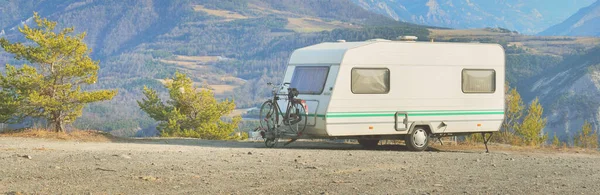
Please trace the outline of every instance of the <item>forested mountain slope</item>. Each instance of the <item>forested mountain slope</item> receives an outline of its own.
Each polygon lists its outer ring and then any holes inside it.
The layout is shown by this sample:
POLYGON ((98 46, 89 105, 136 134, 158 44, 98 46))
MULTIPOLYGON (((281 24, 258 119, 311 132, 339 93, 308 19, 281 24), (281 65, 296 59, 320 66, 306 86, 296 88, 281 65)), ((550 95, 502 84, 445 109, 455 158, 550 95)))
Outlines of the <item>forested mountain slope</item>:
MULTIPOLYGON (((234 98, 238 108, 248 108, 256 106, 264 101, 270 90, 264 83, 279 81, 285 68, 289 56, 294 49, 322 42, 343 39, 350 41, 361 41, 374 38, 394 39, 401 35, 415 35, 424 40, 459 42, 489 42, 503 45, 507 53, 507 81, 518 88, 527 102, 539 95, 546 110, 545 114, 549 117, 548 131, 555 131, 564 136, 571 135, 564 131, 580 127, 584 118, 598 124, 598 106, 596 72, 598 49, 590 49, 600 44, 599 38, 547 37, 518 35, 505 29, 493 28, 470 30, 454 30, 432 29, 432 33, 424 27, 396 21, 390 18, 369 12, 347 0, 233 0, 229 1, 213 0, 162 1, 158 0, 129 1, 71 0, 10 1, 0 0, 0 35, 14 41, 22 40, 16 29, 24 24, 29 24, 34 11, 59 22, 62 27, 73 26, 78 32, 87 31, 86 41, 93 50, 93 58, 101 61, 99 84, 90 88, 117 88, 120 94, 111 101, 91 105, 86 108, 82 117, 74 124, 78 128, 100 129, 121 136, 150 135, 154 132, 154 121, 139 109, 135 101, 141 99, 141 90, 144 85, 164 91, 161 83, 176 71, 185 72, 193 78, 196 85, 212 89, 219 98, 234 98)), ((0 52, 0 63, 22 64, 5 53, 0 52)))
MULTIPOLYGON (((30 18, 36 10, 44 17, 58 21, 61 27, 74 26, 77 32, 87 32, 86 41, 93 50, 93 59, 102 61, 99 82, 94 88, 118 88, 120 94, 111 101, 91 105, 86 108, 83 116, 76 123, 76 127, 106 130, 118 135, 144 134, 143 129, 153 130, 154 122, 139 110, 134 100, 141 99, 141 89, 145 85, 161 90, 161 82, 176 71, 185 72, 192 76, 197 85, 212 89, 220 98, 234 98, 239 108, 253 107, 263 101, 269 90, 264 84, 268 81, 276 81, 281 77, 290 54, 294 49, 321 42, 342 39, 354 41, 376 38, 393 39, 401 35, 416 35, 426 40, 429 32, 423 27, 395 21, 387 17, 369 12, 345 0, 311 0, 305 1, 283 0, 234 0, 230 1, 210 0, 165 1, 157 0, 123 1, 81 0, 42 0, 29 2, 17 1, 6 1, 0 4, 0 10, 11 10, 0 12, 0 28, 6 33, 0 34, 13 41, 23 40, 16 29, 24 24, 30 24, 30 18)), ((21 64, 2 52, 0 56, 0 63, 21 64)))
POLYGON ((546 132, 555 132, 566 140, 572 140, 573 133, 578 132, 581 128, 585 119, 596 126, 600 125, 600 120, 598 120, 600 113, 600 46, 581 54, 572 56, 567 58, 555 67, 541 71, 539 75, 533 77, 524 82, 519 85, 519 90, 525 99, 531 99, 535 97, 539 97, 541 102, 544 106, 546 115, 549 120, 546 132))

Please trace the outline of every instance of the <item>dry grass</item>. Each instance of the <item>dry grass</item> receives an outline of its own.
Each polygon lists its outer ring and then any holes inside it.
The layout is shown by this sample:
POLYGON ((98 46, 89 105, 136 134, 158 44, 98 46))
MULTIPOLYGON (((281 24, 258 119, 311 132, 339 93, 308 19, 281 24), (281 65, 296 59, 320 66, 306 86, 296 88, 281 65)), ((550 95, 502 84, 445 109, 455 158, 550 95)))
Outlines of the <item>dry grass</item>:
POLYGON ((163 59, 159 60, 159 61, 164 63, 176 65, 178 67, 176 67, 177 69, 195 71, 205 71, 209 68, 208 66, 200 65, 199 63, 195 62, 182 61, 168 60, 161 60, 163 59))
POLYGON ((220 81, 224 82, 233 83, 235 85, 242 85, 246 83, 247 81, 243 79, 237 77, 231 76, 222 76, 220 79, 220 81))
POLYGON ((217 95, 221 95, 227 93, 233 92, 233 90, 238 86, 232 85, 209 85, 212 91, 217 95))
POLYGON ((174 58, 178 61, 183 61, 198 62, 205 63, 214 62, 219 60, 219 57, 217 56, 188 56, 178 55, 174 58))
POLYGON ((297 32, 311 32, 330 31, 337 28, 349 28, 353 26, 336 21, 328 22, 327 22, 320 19, 307 17, 303 17, 301 18, 288 18, 288 23, 285 28, 288 29, 293 30, 297 32))
POLYGON ((340 21, 324 21, 318 18, 311 17, 306 15, 298 14, 279 10, 254 4, 249 4, 248 7, 253 11, 262 15, 276 14, 282 16, 286 16, 288 20, 288 23, 285 28, 291 30, 298 32, 312 32, 329 31, 338 28, 357 28, 357 26, 354 26, 349 23, 345 23, 340 21))
MULTIPOLYGON (((57 133, 49 130, 43 129, 23 129, 25 130, 11 131, 7 131, 0 133, 0 137, 12 137, 35 138, 47 139, 60 140, 77 141, 86 142, 110 142, 118 140, 118 138, 113 136, 110 134, 105 132, 92 130, 77 130, 67 133, 57 133)), ((47 150, 44 148, 36 148, 36 150, 47 150)))
MULTIPOLYGON (((551 154, 555 153, 578 154, 600 154, 599 150, 590 149, 567 147, 537 146, 518 146, 514 145, 504 144, 489 143, 488 147, 491 152, 498 151, 510 152, 523 153, 534 153, 551 154)), ((485 152, 485 145, 482 143, 462 143, 455 145, 450 145, 448 144, 440 145, 438 141, 430 146, 438 150, 449 151, 472 151, 485 152)))
POLYGON ((182 56, 178 55, 171 59, 160 59, 159 61, 163 63, 176 65, 181 69, 189 70, 193 71, 197 70, 204 71, 209 67, 204 65, 209 63, 218 61, 218 57, 216 56, 182 56))
MULTIPOLYGON (((202 87, 206 85, 205 84, 200 82, 193 82, 193 85, 196 87, 201 87, 197 89, 200 90, 212 90, 213 93, 217 95, 222 95, 224 94, 234 92, 232 91, 239 86, 236 85, 219 85, 217 84, 213 85, 209 85, 210 89, 204 88, 202 87)), ((155 79, 157 80, 163 84, 168 84, 166 83, 170 81, 170 79, 155 79)))
POLYGON ((210 9, 203 7, 205 6, 200 5, 196 5, 193 7, 194 11, 201 11, 205 12, 210 15, 221 17, 232 20, 235 19, 247 19, 248 17, 243 15, 239 13, 226 10, 210 9))

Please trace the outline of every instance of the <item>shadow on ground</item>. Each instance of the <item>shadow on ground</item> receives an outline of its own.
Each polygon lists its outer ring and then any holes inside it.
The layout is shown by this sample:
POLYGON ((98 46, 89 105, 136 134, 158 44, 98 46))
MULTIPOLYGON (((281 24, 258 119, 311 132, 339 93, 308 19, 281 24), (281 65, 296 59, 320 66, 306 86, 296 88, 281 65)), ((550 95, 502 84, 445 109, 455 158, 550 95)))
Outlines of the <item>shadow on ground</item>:
MULTIPOLYGON (((153 138, 147 139, 136 139, 120 140, 117 142, 122 142, 138 144, 159 144, 172 145, 195 146, 205 147, 224 148, 267 148, 263 141, 223 141, 205 140, 185 138, 153 138)), ((275 150, 282 149, 313 150, 361 150, 384 151, 401 151, 412 152, 404 145, 380 145, 375 148, 371 148, 367 149, 356 143, 348 143, 318 140, 299 140, 284 147, 284 141, 280 141, 277 146, 271 149, 275 150)), ((427 151, 434 152, 470 152, 468 151, 449 151, 438 149, 434 147, 430 147, 427 151)))

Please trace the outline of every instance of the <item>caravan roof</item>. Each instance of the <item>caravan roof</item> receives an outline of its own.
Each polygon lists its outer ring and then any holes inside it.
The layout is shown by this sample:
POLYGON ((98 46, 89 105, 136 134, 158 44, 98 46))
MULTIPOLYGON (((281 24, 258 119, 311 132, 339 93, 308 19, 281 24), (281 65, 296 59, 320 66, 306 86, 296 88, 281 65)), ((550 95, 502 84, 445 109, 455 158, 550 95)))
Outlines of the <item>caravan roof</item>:
MULTIPOLYGON (((410 59, 419 58, 430 58, 430 63, 447 63, 447 59, 452 58, 459 58, 462 65, 474 65, 493 66, 498 64, 481 64, 482 60, 469 59, 472 58, 488 58, 483 62, 504 62, 504 55, 496 55, 500 52, 490 52, 490 49, 504 52, 502 47, 497 44, 465 43, 432 42, 414 42, 379 40, 375 40, 360 42, 327 42, 303 48, 297 50, 291 55, 289 65, 296 65, 321 64, 337 64, 348 63, 356 65, 376 63, 380 65, 398 65, 398 58, 402 58, 404 62, 409 63, 410 59), (346 55, 351 51, 351 55, 346 55), (435 58, 440 59, 436 62, 435 58)), ((432 66, 437 64, 428 64, 432 66)))

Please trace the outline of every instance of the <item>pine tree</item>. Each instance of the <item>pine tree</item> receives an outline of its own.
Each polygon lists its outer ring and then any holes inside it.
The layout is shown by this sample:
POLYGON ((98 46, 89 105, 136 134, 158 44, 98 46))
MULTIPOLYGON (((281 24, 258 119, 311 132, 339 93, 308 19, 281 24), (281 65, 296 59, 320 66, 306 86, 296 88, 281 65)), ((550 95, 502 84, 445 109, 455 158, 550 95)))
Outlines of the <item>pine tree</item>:
POLYGON ((65 125, 73 123, 77 117, 81 116, 83 107, 89 103, 112 99, 118 92, 111 90, 87 91, 82 90, 82 86, 96 83, 99 66, 99 61, 94 61, 89 57, 90 51, 84 41, 85 33, 72 35, 74 28, 66 28, 55 33, 56 22, 45 19, 34 13, 34 20, 38 27, 30 27, 26 25, 18 30, 31 42, 25 43, 11 43, 5 38, 0 38, 0 46, 7 52, 15 55, 16 60, 27 60, 31 65, 25 64, 20 68, 7 64, 5 75, 0 75, 0 103, 2 114, 0 114, 0 122, 18 123, 27 117, 44 118, 56 132, 63 132, 65 125))
POLYGON ((506 109, 505 119, 504 120, 501 127, 500 135, 495 137, 495 141, 506 143, 513 143, 517 137, 515 136, 515 132, 519 125, 519 123, 523 115, 523 111, 525 107, 521 98, 521 97, 516 88, 511 88, 508 92, 505 97, 506 109))
POLYGON ((582 128, 580 132, 578 132, 574 139, 574 145, 578 147, 587 148, 598 148, 598 138, 597 131, 593 131, 592 129, 592 125, 586 120, 584 123, 582 128))
POLYGON ((507 104, 505 119, 502 125, 502 130, 506 132, 514 133, 519 121, 523 115, 523 111, 525 107, 521 98, 521 97, 516 88, 512 88, 506 96, 506 106, 507 104))
POLYGON ((189 137, 218 140, 227 139, 239 139, 232 135, 242 117, 235 117, 229 122, 222 121, 222 118, 234 110, 235 106, 233 101, 226 100, 219 102, 215 99, 214 94, 209 90, 200 90, 193 86, 192 80, 184 74, 177 72, 174 78, 170 79, 166 84, 169 94, 170 100, 166 101, 166 105, 158 96, 158 93, 152 89, 144 87, 144 91, 145 99, 138 101, 138 105, 152 118, 160 122, 157 127, 161 136, 168 137, 174 136, 179 137, 189 137))
POLYGON ((553 137, 552 144, 554 147, 559 147, 560 145, 560 141, 555 132, 553 137))
POLYGON ((524 143, 534 146, 541 145, 547 138, 547 134, 543 134, 543 130, 545 127, 547 120, 546 118, 543 118, 543 108, 539 102, 537 97, 530 105, 528 109, 527 114, 524 119, 520 126, 516 130, 518 135, 520 135, 523 139, 524 143))

